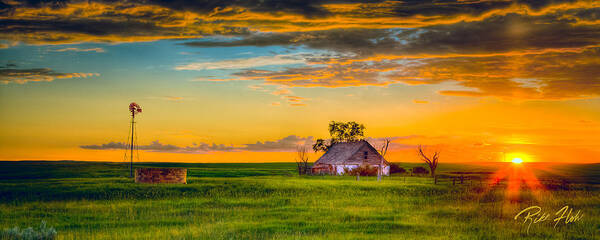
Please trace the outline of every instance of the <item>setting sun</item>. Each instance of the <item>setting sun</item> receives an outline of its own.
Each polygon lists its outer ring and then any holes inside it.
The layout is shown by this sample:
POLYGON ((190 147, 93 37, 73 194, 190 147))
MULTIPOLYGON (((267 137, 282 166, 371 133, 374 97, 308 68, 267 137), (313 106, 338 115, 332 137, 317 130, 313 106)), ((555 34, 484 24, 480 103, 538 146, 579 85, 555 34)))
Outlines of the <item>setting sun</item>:
POLYGON ((522 152, 511 152, 506 154, 504 162, 511 162, 515 164, 519 164, 525 162, 532 162, 535 160, 534 159, 530 154, 522 152))
POLYGON ((511 160, 513 162, 511 163, 520 164, 524 161, 520 158, 514 158, 511 160))
POLYGON ((246 239, 456 239, 496 238, 501 239, 600 239, 600 19, 600 0, 320 0, 316 1, 256 0, 125 0, 0 0, 0 210, 0 239, 246 239))

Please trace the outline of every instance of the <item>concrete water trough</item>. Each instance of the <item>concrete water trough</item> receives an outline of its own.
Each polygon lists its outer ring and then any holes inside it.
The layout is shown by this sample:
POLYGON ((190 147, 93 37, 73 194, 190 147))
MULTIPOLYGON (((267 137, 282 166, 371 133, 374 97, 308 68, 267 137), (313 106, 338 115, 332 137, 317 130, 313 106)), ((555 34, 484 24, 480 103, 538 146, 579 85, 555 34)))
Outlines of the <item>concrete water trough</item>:
POLYGON ((187 179, 187 169, 183 168, 135 168, 135 183, 150 183, 154 184, 161 183, 167 183, 186 184, 187 182, 186 177, 187 179))

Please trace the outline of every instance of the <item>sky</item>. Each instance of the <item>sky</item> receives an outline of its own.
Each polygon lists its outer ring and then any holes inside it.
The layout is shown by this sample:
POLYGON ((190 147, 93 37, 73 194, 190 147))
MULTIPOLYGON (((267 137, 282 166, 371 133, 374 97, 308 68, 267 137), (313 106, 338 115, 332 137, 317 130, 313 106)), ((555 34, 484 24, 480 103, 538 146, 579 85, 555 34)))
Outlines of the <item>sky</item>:
MULTIPOLYGON (((355 121, 365 125, 367 140, 377 147, 387 138, 393 140, 385 159, 394 162, 418 162, 417 145, 424 145, 428 151, 441 151, 440 162, 493 162, 521 158, 527 162, 600 163, 600 1, 502 1, 481 0, 435 1, 184 1, 39 1, 0 1, 0 160, 62 160, 123 161, 130 119, 129 102, 137 102, 144 111, 136 117, 139 161, 168 162, 293 162, 297 146, 310 146, 317 138, 329 138, 327 126, 330 121, 355 121)), ((313 153, 310 157, 313 162, 323 153, 313 153)))

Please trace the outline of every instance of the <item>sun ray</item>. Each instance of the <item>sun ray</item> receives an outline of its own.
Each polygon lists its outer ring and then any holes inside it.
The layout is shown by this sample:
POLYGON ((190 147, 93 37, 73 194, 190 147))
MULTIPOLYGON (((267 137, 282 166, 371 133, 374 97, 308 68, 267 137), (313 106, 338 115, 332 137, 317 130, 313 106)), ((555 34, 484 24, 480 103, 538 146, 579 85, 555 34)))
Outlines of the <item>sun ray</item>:
MULTIPOLYGON (((518 157, 513 157, 510 162, 503 162, 501 167, 488 178, 485 188, 482 192, 481 197, 493 190, 499 188, 503 188, 504 202, 507 207, 514 203, 519 203, 526 200, 523 194, 526 193, 531 193, 535 201, 542 199, 546 191, 544 186, 534 172, 537 165, 536 164, 532 164, 518 157)), ((518 155, 525 156, 524 154, 516 154, 518 155)))

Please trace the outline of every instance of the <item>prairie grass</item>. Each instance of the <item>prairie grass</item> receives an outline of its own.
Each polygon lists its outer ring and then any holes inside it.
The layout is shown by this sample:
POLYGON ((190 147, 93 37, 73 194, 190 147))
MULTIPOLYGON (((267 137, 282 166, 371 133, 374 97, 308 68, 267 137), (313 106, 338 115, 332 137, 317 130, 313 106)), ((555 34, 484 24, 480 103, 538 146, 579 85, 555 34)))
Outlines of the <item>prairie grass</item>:
MULTIPOLYGON (((597 184, 586 182, 572 183, 568 190, 545 191, 542 195, 535 195, 525 188, 521 189, 519 201, 511 202, 505 199, 506 186, 502 183, 491 189, 475 180, 459 186, 445 180, 434 186, 429 177, 393 176, 378 182, 373 178, 362 177, 358 183, 354 177, 317 176, 294 176, 294 163, 268 164, 179 164, 180 167, 188 167, 190 175, 187 185, 158 185, 136 184, 124 176, 127 172, 122 164, 60 162, 56 163, 0 162, 3 171, 12 171, 0 177, 0 225, 2 229, 35 226, 44 221, 58 232, 57 239, 600 239, 600 191, 597 184), (566 205, 583 212, 584 216, 580 221, 554 228, 552 220, 533 225, 527 234, 524 226, 513 218, 520 210, 535 204, 551 214, 566 205)), ((598 165, 582 166, 579 174, 595 180, 598 165)), ((445 169, 473 169, 456 165, 445 169)))

